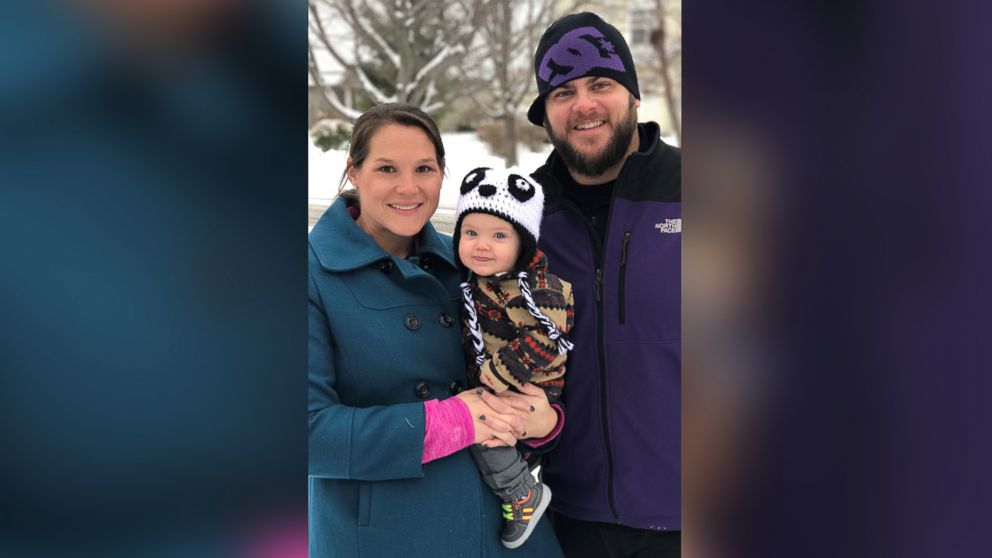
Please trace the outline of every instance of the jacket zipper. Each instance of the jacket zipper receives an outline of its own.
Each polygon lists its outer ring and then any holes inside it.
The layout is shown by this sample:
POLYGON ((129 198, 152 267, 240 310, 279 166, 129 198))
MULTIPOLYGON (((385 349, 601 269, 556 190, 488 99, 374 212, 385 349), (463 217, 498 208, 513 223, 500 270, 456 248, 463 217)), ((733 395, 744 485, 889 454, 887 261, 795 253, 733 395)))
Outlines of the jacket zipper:
POLYGON ((615 504, 614 483, 614 464, 607 409, 607 383, 606 370, 603 315, 604 313, 602 297, 602 268, 596 267, 597 346, 599 358, 599 367, 601 403, 601 416, 607 460, 608 485, 607 490, 610 509, 616 524, 622 524, 615 504))
POLYGON ((625 324, 625 311, 626 305, 625 300, 626 272, 628 249, 631 235, 631 231, 625 231, 622 248, 619 272, 618 299, 619 325, 625 324))
POLYGON ((598 357, 598 371, 600 380, 601 410, 601 418, 607 461, 607 488, 608 502, 615 524, 622 524, 615 503, 614 472, 615 468, 610 434, 607 405, 607 384, 604 333, 604 313, 602 292, 603 288, 603 282, 602 263, 604 259, 604 247, 601 240, 596 235, 592 225, 587 222, 590 238, 593 242, 595 252, 594 256, 595 270, 595 293, 597 329, 596 334, 598 357))
MULTIPOLYGON (((612 443, 610 435, 608 415, 607 385, 604 332, 604 313, 602 292, 602 270, 606 255, 605 239, 598 239, 594 228, 589 224, 589 229, 591 237, 599 240, 596 258, 597 286, 597 343, 599 358, 599 367, 601 395, 601 409, 602 421, 607 458, 608 484, 607 489, 608 501, 615 525, 622 525, 615 501, 615 468, 612 443)), ((610 208, 607 217, 606 230, 608 239, 616 194, 616 184, 620 184, 626 165, 617 177, 611 196, 610 208)))

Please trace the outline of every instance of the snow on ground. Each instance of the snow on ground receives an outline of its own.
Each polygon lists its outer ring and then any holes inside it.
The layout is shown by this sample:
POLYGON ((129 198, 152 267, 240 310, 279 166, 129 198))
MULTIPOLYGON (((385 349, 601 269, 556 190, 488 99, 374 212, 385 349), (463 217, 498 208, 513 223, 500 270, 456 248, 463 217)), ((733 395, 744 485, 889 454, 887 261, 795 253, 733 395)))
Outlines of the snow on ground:
MULTIPOLYGON (((460 183, 463 177, 472 169, 482 166, 505 169, 505 161, 500 157, 492 154, 487 144, 481 141, 475 132, 442 133, 446 154, 447 169, 442 184, 439 207, 432 221, 441 230, 448 232, 452 230, 460 183)), ((320 214, 336 197, 347 156, 346 150, 331 150, 324 152, 313 144, 308 135, 309 153, 308 181, 310 213, 309 229, 320 214)), ((549 143, 539 152, 532 151, 522 143, 518 147, 518 166, 527 172, 531 172, 543 164, 551 150, 549 143)))
POLYGON ((340 179, 343 171, 346 158, 346 150, 331 150, 324 152, 316 146, 308 134, 308 200, 311 205, 317 205, 328 206, 336 196, 340 179))

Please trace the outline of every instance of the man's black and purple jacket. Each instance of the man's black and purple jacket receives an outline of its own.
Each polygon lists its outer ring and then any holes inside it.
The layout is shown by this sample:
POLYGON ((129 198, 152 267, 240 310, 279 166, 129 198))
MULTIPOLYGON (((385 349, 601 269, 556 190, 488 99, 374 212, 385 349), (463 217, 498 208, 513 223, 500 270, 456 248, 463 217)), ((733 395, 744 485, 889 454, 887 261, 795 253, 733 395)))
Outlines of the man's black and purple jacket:
POLYGON ((614 185, 605 243, 601 243, 593 228, 570 200, 563 196, 558 178, 567 172, 556 152, 534 175, 546 189, 546 205, 539 245, 548 257, 550 271, 574 285, 575 325, 570 335, 575 347, 568 359, 563 400, 566 418, 563 433, 543 465, 543 478, 553 491, 552 509, 574 518, 659 530, 680 530, 680 408, 681 374, 680 330, 681 266, 681 151, 660 141, 657 123, 640 124, 641 149, 628 157, 614 185))

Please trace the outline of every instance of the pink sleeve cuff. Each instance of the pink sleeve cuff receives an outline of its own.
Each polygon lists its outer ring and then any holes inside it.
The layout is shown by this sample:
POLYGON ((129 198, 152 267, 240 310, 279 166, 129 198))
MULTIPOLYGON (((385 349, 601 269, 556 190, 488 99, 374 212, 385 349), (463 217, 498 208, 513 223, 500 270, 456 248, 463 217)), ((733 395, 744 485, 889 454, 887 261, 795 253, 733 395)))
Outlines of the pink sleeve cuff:
POLYGON ((474 426, 470 412, 465 402, 455 396, 441 401, 437 400, 429 400, 424 403, 425 415, 425 431, 422 464, 444 457, 471 445, 475 437, 474 426))
POLYGON ((527 439, 520 441, 524 444, 533 448, 538 448, 548 443, 560 434, 564 424, 564 419, 563 410, 559 404, 551 404, 551 406, 556 412, 558 419, 556 425, 548 435, 539 439, 527 439))

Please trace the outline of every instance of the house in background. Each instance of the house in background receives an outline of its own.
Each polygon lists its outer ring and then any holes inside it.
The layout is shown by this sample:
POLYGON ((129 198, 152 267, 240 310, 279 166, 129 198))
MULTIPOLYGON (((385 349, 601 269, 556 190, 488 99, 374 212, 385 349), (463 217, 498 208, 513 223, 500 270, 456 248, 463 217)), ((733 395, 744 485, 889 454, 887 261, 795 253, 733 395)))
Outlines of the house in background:
POLYGON ((333 92, 346 107, 354 107, 355 78, 349 72, 339 72, 335 75, 324 77, 325 83, 324 88, 328 91, 326 95, 322 93, 319 86, 308 75, 308 129, 312 128, 315 123, 326 118, 336 119, 340 118, 326 98, 333 92))

